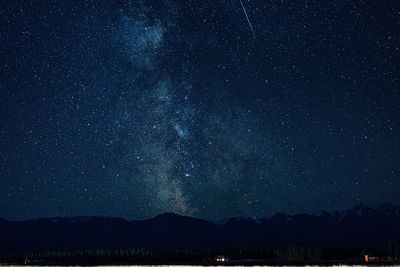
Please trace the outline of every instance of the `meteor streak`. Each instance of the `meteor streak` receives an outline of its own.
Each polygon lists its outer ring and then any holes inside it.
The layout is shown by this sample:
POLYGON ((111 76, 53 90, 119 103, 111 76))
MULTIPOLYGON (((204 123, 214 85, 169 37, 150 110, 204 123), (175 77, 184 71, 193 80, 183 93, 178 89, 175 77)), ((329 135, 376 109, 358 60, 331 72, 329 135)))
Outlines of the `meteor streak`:
POLYGON ((253 34, 255 40, 255 33, 252 26, 246 11, 244 6, 242 2, 242 0, 240 0, 241 5, 247 20, 251 30, 253 34))

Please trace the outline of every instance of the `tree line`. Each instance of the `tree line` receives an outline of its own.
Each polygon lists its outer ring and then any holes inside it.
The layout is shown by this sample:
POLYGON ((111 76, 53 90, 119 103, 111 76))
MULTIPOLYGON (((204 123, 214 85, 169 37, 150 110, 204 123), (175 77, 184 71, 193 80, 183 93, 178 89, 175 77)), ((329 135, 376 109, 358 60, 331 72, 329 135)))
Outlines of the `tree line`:
POLYGON ((365 254, 366 255, 377 257, 390 257, 400 259, 400 243, 395 241, 390 242, 365 245, 339 246, 273 246, 267 247, 245 248, 213 249, 181 250, 174 250, 162 251, 143 248, 113 249, 99 249, 72 251, 61 251, 19 254, 13 255, 4 255, 0 257, 0 263, 21 263, 25 261, 35 263, 48 263, 69 265, 78 264, 90 265, 101 264, 124 264, 141 263, 145 264, 156 263, 168 263, 203 262, 212 263, 215 259, 217 255, 222 255, 233 261, 248 259, 275 263, 284 262, 320 262, 327 261, 348 262, 362 261, 365 254))

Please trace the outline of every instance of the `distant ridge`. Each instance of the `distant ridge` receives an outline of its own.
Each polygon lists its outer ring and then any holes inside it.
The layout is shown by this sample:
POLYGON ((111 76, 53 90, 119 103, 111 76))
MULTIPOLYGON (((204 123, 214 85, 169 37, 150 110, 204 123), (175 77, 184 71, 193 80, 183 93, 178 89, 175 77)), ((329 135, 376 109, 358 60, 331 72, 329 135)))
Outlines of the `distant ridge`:
POLYGON ((148 220, 134 221, 110 217, 90 217, 86 216, 70 217, 44 218, 18 222, 12 222, 0 218, 0 253, 4 254, 28 252, 92 249, 100 248, 105 249, 111 249, 137 247, 145 247, 151 249, 185 249, 208 248, 252 247, 256 246, 314 244, 323 245, 367 243, 385 241, 400 241, 400 206, 386 204, 374 207, 358 205, 344 211, 324 212, 309 214, 288 215, 279 213, 267 219, 231 218, 216 222, 170 213, 161 214, 148 220))

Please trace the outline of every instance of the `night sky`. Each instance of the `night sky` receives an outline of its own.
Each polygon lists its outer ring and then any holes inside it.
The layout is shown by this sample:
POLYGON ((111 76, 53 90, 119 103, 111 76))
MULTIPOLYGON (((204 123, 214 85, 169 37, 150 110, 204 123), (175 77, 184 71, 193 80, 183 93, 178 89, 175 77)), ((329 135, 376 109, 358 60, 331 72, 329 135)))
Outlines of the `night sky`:
POLYGON ((359 203, 374 205, 391 202, 400 205, 400 0, 338 0, 332 1, 290 0, 242 0, 249 22, 239 0, 182 0, 4 1, 0 5, 1 46, 0 63, 0 217, 16 220, 44 217, 87 215, 114 216, 130 219, 145 219, 166 211, 212 220, 235 216, 260 218, 283 212, 291 214, 345 209, 359 203))

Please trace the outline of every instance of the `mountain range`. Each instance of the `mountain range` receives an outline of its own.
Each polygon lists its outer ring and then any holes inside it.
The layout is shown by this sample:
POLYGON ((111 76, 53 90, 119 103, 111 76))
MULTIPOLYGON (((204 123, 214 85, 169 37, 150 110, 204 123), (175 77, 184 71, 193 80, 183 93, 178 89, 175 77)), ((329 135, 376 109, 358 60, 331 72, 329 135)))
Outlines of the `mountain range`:
POLYGON ((9 221, 0 218, 0 254, 33 252, 93 249, 112 249, 138 247, 153 249, 188 249, 248 247, 282 245, 344 245, 400 240, 400 206, 385 204, 374 208, 363 205, 355 206, 347 210, 338 212, 322 212, 315 214, 307 214, 287 215, 279 213, 267 219, 231 218, 215 222, 169 213, 164 213, 148 220, 134 221, 110 217, 67 217, 45 218, 22 221, 9 221))

